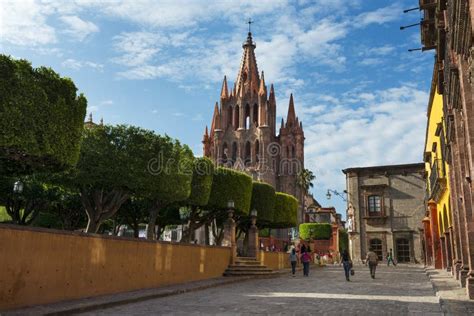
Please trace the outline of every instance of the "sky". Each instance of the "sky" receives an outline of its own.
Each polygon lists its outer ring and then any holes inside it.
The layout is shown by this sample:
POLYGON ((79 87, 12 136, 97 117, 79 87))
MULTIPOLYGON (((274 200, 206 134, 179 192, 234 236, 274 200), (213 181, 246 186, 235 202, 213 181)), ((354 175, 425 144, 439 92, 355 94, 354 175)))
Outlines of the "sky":
POLYGON ((404 14, 402 10, 419 6, 417 0, 392 1, 386 0, 275 0, 231 1, 131 0, 115 1, 101 0, 0 0, 0 53, 29 60, 35 67, 46 66, 73 80, 81 93, 88 99, 88 113, 92 113, 96 122, 102 117, 107 124, 129 124, 167 134, 190 146, 196 155, 202 155, 202 137, 205 126, 210 124, 214 105, 219 99, 221 84, 225 74, 233 87, 242 55, 242 45, 247 35, 249 18, 253 19, 252 30, 259 71, 264 71, 266 84, 274 83, 277 100, 277 122, 286 117, 290 92, 294 97, 296 112, 303 124, 305 135, 305 167, 311 169, 316 176, 312 192, 322 206, 335 206, 338 212, 345 214, 345 202, 337 196, 328 201, 325 196, 328 189, 342 192, 345 188, 345 177, 341 170, 354 167, 421 162, 426 124, 426 113, 434 56, 432 52, 408 52, 408 48, 420 48, 419 26, 400 31, 399 26, 420 22, 419 10, 404 14))

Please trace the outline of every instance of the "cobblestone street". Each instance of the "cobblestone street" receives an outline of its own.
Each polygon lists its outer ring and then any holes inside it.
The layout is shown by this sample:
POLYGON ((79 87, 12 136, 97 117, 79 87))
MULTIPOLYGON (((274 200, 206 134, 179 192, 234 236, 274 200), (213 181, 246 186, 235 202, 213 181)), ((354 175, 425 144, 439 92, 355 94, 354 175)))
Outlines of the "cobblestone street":
POLYGON ((349 283, 345 281, 342 267, 336 266, 312 269, 309 278, 303 277, 301 271, 296 277, 286 276, 270 279, 259 279, 178 295, 89 312, 87 315, 151 315, 162 314, 166 315, 213 314, 258 314, 262 315, 287 314, 308 315, 312 314, 331 315, 442 315, 441 309, 430 282, 421 266, 407 266, 387 267, 382 264, 378 268, 375 280, 370 279, 368 268, 364 266, 355 266, 355 274, 349 283))

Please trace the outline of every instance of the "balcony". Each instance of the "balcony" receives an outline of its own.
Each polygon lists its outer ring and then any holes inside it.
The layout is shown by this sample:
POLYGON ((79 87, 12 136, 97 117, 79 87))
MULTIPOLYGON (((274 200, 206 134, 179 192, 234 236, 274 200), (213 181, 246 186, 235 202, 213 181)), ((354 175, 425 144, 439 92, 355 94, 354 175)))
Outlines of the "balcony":
POLYGON ((430 191, 429 198, 439 202, 440 197, 444 192, 446 188, 446 183, 447 183, 443 160, 439 159, 436 159, 431 167, 431 171, 429 179, 429 187, 430 191))

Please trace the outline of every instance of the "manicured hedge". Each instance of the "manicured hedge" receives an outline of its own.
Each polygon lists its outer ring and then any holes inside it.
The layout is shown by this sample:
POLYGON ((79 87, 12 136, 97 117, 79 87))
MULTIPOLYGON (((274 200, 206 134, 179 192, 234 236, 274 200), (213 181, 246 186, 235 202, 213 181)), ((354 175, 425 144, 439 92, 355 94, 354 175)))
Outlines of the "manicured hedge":
POLYGON ((272 222, 274 218, 275 202, 275 189, 270 184, 262 182, 258 182, 254 181, 252 187, 251 209, 255 209, 259 212, 257 218, 259 227, 265 226, 272 222))
POLYGON ((300 224, 299 229, 300 238, 305 239, 309 239, 324 240, 328 240, 331 238, 332 230, 331 224, 325 223, 302 223, 304 224, 300 224), (310 231, 311 227, 313 230, 312 234, 310 231))
POLYGON ((209 197, 208 208, 213 209, 227 209, 227 204, 230 199, 234 201, 236 211, 242 214, 247 214, 249 213, 252 190, 252 178, 244 173, 227 168, 219 167, 215 170, 214 174, 210 198, 209 197))
POLYGON ((191 194, 187 202, 188 205, 200 206, 204 206, 208 204, 209 198, 211 193, 213 177, 214 169, 214 164, 210 159, 205 157, 197 158, 193 161, 193 173, 191 185, 191 194))
POLYGON ((77 89, 72 80, 68 78, 62 78, 55 72, 47 67, 33 68, 27 60, 15 60, 8 56, 0 55, 0 128, 2 135, 0 139, 0 168, 6 168, 12 172, 27 173, 37 170, 44 170, 48 169, 58 171, 75 165, 79 157, 81 135, 86 112, 87 100, 83 95, 77 95, 77 89))
POLYGON ((339 249, 341 253, 344 250, 349 250, 349 243, 348 234, 346 230, 340 229, 339 232, 339 249))
POLYGON ((280 192, 276 192, 275 197, 275 209, 273 223, 273 227, 284 228, 295 227, 297 224, 297 220, 298 200, 294 196, 280 192))

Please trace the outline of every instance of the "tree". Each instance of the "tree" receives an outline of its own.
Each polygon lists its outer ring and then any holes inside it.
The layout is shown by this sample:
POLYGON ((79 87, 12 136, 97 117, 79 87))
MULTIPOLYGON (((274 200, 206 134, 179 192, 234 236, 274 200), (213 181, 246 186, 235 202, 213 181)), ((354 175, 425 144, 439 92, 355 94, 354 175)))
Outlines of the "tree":
POLYGON ((34 69, 27 60, 16 60, 4 55, 0 55, 0 129, 2 133, 0 140, 0 174, 18 175, 23 174, 29 174, 34 171, 55 170, 63 170, 75 165, 79 156, 81 133, 86 112, 87 100, 83 95, 77 95, 77 89, 72 80, 68 78, 62 78, 51 69, 43 67, 34 69))
POLYGON ((12 218, 11 223, 19 225, 30 225, 37 217, 40 211, 46 208, 50 199, 50 193, 47 189, 45 184, 38 175, 31 175, 20 178, 23 184, 23 188, 22 192, 14 192, 13 189, 16 178, 2 178, 0 181, 0 205, 4 205, 8 215, 12 218))
MULTIPOLYGON (((121 125, 117 126, 98 126, 84 130, 83 143, 77 168, 71 174, 72 182, 80 192, 81 200, 88 217, 86 232, 96 233, 103 222, 113 217, 122 204, 135 192, 142 192, 145 184, 151 184, 147 180, 151 177, 148 168, 149 161, 155 152, 147 152, 157 140, 162 139, 150 131, 144 130, 137 127, 121 125)), ((172 188, 172 180, 169 180, 170 185, 172 188)))
POLYGON ((190 242, 194 237, 194 231, 203 225, 209 225, 212 220, 212 213, 202 208, 208 204, 208 203, 211 192, 214 170, 214 166, 212 161, 205 157, 200 158, 196 158, 193 163, 191 187, 191 192, 189 197, 183 204, 183 206, 187 207, 187 228, 183 233, 182 242, 190 242))
POLYGON ((258 227, 261 228, 268 227, 274 221, 275 203, 276 198, 275 195, 275 189, 270 184, 262 182, 258 182, 254 181, 252 185, 251 209, 256 209, 258 212, 258 227))
POLYGON ((300 238, 301 238, 305 240, 310 239, 323 240, 327 240, 331 238, 332 233, 332 229, 331 224, 327 223, 302 223, 304 224, 300 224, 299 228, 300 238))
POLYGON ((297 218, 298 200, 294 196, 280 192, 276 192, 275 197, 275 207, 274 218, 273 223, 274 227, 280 228, 284 228, 295 227, 297 223, 297 218))
POLYGON ((312 171, 308 169, 304 168, 298 175, 297 180, 298 187, 299 186, 302 188, 305 193, 309 191, 310 188, 313 188, 313 184, 312 181, 316 178, 312 171))
POLYGON ((349 238, 348 233, 346 229, 339 229, 338 233, 339 235, 339 250, 342 254, 342 251, 347 250, 349 250, 349 238))
POLYGON ((116 221, 120 225, 125 224, 133 230, 135 239, 139 237, 140 224, 144 223, 147 219, 148 213, 148 208, 150 207, 144 199, 137 198, 136 196, 133 196, 129 199, 122 205, 117 213, 116 221))

